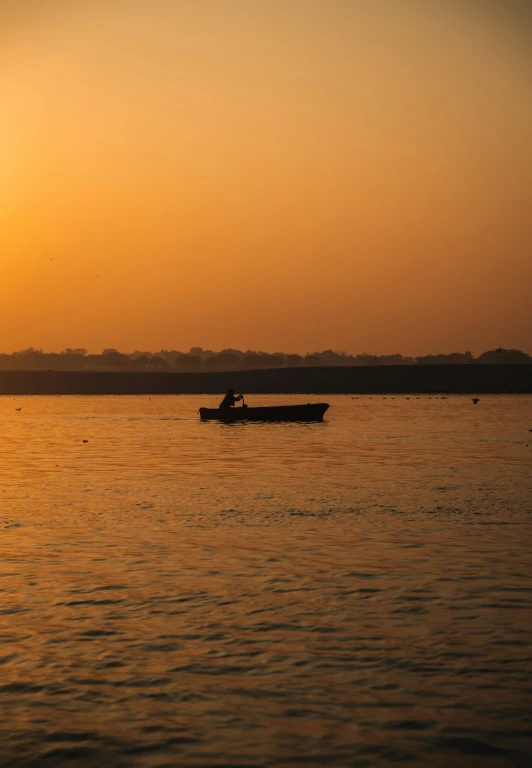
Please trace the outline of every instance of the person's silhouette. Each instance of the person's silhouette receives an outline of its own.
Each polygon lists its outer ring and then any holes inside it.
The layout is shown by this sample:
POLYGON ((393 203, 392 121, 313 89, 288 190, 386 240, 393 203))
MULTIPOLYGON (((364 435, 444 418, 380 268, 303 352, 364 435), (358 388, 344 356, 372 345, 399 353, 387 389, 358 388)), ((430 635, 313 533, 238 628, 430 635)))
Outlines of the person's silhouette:
POLYGON ((237 401, 243 400, 243 395, 235 396, 234 392, 231 388, 225 396, 223 400, 220 404, 219 408, 225 408, 234 407, 237 401))

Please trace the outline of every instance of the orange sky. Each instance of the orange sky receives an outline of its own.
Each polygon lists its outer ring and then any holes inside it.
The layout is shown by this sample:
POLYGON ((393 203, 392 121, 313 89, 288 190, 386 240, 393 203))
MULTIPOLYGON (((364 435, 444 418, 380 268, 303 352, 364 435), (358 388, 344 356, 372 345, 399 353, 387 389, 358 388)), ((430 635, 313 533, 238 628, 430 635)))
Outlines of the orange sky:
POLYGON ((239 348, 304 352, 328 348, 350 352, 419 354, 511 346, 532 352, 532 15, 526 0, 83 0, 4 0, 0 16, 0 352, 35 346, 50 351, 71 347, 137 349, 239 348))

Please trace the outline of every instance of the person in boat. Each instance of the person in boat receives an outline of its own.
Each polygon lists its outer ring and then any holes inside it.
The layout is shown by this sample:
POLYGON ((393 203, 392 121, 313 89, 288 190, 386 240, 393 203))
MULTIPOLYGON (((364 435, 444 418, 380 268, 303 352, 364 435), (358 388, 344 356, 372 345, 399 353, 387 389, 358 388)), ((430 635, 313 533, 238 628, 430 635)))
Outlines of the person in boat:
POLYGON ((234 391, 230 389, 225 396, 223 400, 220 404, 219 408, 223 409, 224 408, 234 407, 237 402, 243 400, 243 395, 235 396, 234 391))

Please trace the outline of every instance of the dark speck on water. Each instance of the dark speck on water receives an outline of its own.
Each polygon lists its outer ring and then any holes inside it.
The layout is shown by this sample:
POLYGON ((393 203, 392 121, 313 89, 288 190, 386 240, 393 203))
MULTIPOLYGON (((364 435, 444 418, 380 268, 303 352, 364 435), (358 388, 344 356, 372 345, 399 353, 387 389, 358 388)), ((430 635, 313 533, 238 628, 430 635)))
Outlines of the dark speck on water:
MULTIPOLYGON (((532 765, 532 476, 529 451, 523 452, 523 421, 532 423, 532 396, 484 397, 481 420, 468 395, 429 399, 333 396, 323 424, 228 424, 199 421, 198 408, 218 403, 218 397, 32 397, 31 418, 16 418, 10 398, 0 398, 1 438, 0 537, 0 766, 18 768, 54 766, 144 768, 167 767, 410 766, 517 768, 532 765), (79 453, 79 435, 89 424, 96 451, 79 453)), ((248 396, 250 406, 306 402, 309 397, 248 396)))

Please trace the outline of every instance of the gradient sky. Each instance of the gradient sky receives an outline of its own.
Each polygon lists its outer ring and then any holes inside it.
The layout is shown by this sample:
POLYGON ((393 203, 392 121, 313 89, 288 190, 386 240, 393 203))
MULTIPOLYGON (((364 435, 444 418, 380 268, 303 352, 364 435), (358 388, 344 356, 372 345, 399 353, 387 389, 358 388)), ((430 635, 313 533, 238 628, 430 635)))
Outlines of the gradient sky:
POLYGON ((51 351, 71 347, 136 349, 245 348, 303 352, 328 348, 349 352, 417 354, 512 347, 532 352, 532 7, 530 0, 2 0, 0 14, 0 352, 35 346, 51 351))

